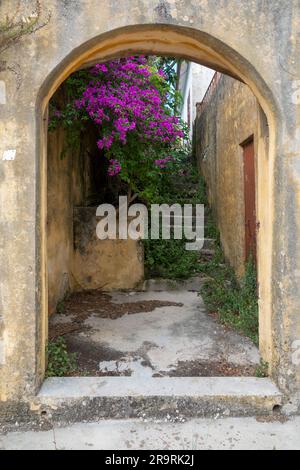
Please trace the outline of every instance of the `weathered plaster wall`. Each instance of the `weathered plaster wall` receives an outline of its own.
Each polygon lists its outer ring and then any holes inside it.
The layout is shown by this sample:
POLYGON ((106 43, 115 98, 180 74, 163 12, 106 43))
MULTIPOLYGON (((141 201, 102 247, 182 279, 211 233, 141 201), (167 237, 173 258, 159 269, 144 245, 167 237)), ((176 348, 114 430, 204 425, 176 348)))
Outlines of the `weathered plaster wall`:
POLYGON ((101 289, 105 290, 134 288, 139 282, 143 280, 144 272, 144 268, 143 247, 142 242, 131 240, 99 240, 96 235, 96 226, 100 219, 96 215, 96 207, 76 207, 74 210, 74 249, 72 261, 72 277, 74 290, 91 289, 101 289))
MULTIPOLYGON (((81 152, 81 148, 71 148, 67 143, 66 132, 61 125, 54 130, 49 130, 47 134, 47 252, 48 284, 48 312, 50 316, 54 312, 58 303, 72 287, 72 277, 71 268, 73 253, 73 206, 83 204, 84 193, 85 167, 83 163, 84 156, 81 152)), ((65 103, 65 88, 63 84, 57 91, 53 97, 55 106, 63 107, 65 103)), ((88 146, 88 140, 85 136, 83 144, 88 146)))
MULTIPOLYGON (((258 256, 260 309, 260 324, 268 325, 260 338, 263 357, 269 361, 272 375, 282 389, 293 395, 300 391, 300 365, 297 357, 297 346, 300 336, 300 227, 299 222, 300 200, 300 77, 299 32, 300 10, 299 0, 240 0, 237 4, 236 0, 96 0, 41 0, 43 12, 51 11, 51 18, 46 26, 1 54, 1 61, 6 61, 9 67, 0 73, 1 89, 0 154, 0 198, 1 228, 0 257, 1 274, 0 283, 1 313, 3 324, 0 391, 1 400, 19 400, 32 397, 36 392, 43 378, 45 363, 45 345, 47 336, 46 175, 46 125, 44 119, 48 101, 61 82, 74 70, 86 62, 138 52, 180 56, 238 77, 245 81, 256 95, 268 119, 270 138, 268 152, 259 160, 258 183, 259 252, 258 256), (16 63, 20 74, 19 89, 10 65, 16 63), (2 159, 6 150, 17 150, 13 160, 2 159)), ((0 18, 12 11, 15 0, 1 0, 0 18)), ((34 0, 21 3, 30 12, 35 4, 34 0)))
POLYGON ((245 251, 245 237, 243 153, 241 145, 249 136, 254 135, 254 145, 257 149, 258 113, 258 102, 249 88, 244 84, 227 76, 223 75, 217 85, 209 101, 196 119, 194 127, 196 158, 207 182, 209 202, 212 208, 220 234, 221 241, 226 257, 234 268, 239 277, 244 273, 245 251))
POLYGON ((68 151, 64 158, 61 158, 61 154, 65 145, 65 132, 60 128, 48 134, 48 159, 47 182, 48 201, 47 206, 47 246, 48 268, 48 306, 50 315, 54 312, 58 301, 62 300, 64 296, 69 289, 70 283, 70 275, 69 270, 73 247, 73 216, 72 171, 72 154, 68 151))

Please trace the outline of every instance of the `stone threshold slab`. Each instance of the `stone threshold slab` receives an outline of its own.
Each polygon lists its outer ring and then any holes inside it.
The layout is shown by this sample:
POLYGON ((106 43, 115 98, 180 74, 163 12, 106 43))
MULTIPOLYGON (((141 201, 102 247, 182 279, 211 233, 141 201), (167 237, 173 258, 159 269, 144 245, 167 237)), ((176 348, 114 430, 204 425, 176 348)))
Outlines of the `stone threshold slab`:
POLYGON ((152 396, 189 397, 226 397, 230 396, 235 397, 273 397, 281 398, 281 393, 272 381, 267 378, 243 377, 194 377, 196 378, 176 377, 155 378, 149 379, 125 377, 56 377, 46 379, 43 384, 37 398, 41 399, 46 398, 57 398, 62 399, 86 397, 148 397, 152 396))
POLYGON ((57 422, 71 422, 90 421, 102 419, 121 419, 138 418, 142 420, 164 419, 174 422, 201 417, 207 417, 271 415, 282 403, 282 396, 271 380, 247 377, 221 377, 197 378, 175 377, 153 378, 149 379, 130 377, 72 377, 70 378, 50 378, 45 381, 39 393, 31 403, 31 410, 45 419, 50 419, 52 423, 57 422))

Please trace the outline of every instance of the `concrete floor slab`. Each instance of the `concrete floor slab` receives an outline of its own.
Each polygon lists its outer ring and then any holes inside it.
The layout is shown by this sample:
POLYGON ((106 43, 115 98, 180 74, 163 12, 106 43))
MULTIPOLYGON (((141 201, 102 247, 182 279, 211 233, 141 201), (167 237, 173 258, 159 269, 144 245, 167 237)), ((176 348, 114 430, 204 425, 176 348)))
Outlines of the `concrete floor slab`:
POLYGON ((192 420, 182 423, 158 422, 148 422, 136 420, 112 420, 90 423, 80 423, 65 427, 54 427, 53 431, 43 432, 14 432, 0 437, 0 449, 45 449, 90 450, 94 449, 111 450, 133 450, 137 449, 160 450, 195 450, 199 449, 242 450, 300 450, 300 417, 296 417, 286 422, 259 422, 254 418, 197 419, 192 420))
MULTIPOLYGON (((81 330, 65 335, 70 352, 79 352, 79 358, 83 364, 81 368, 82 375, 127 375, 147 378, 158 375, 186 376, 225 375, 235 369, 238 370, 231 375, 253 375, 260 358, 258 349, 249 339, 232 330, 225 327, 207 313, 203 301, 195 292, 185 290, 173 291, 119 292, 110 293, 110 306, 112 313, 119 304, 138 303, 143 304, 152 301, 174 303, 169 306, 160 306, 150 311, 143 311, 133 314, 127 313, 116 318, 103 317, 89 308, 89 313, 84 317, 81 330), (92 373, 85 373, 85 366, 88 370, 92 362, 92 373)), ((71 310, 67 315, 57 314, 51 320, 51 325, 64 325, 75 320, 71 310)))

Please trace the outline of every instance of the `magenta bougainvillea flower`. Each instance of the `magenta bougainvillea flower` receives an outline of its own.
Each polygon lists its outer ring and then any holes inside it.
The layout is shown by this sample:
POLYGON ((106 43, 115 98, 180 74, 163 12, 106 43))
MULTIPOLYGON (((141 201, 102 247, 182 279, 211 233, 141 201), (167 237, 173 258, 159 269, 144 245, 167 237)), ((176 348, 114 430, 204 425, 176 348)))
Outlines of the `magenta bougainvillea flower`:
POLYGON ((68 127, 77 126, 80 132, 84 131, 86 123, 92 121, 98 134, 97 143, 99 154, 104 155, 109 162, 108 173, 110 177, 118 176, 134 191, 149 199, 153 194, 158 192, 157 183, 160 177, 173 162, 172 154, 177 150, 185 136, 182 123, 168 104, 170 86, 163 71, 143 56, 133 56, 108 62, 104 64, 97 64, 91 69, 77 72, 69 78, 70 91, 70 101, 64 110, 53 113, 51 126, 55 128, 55 120, 62 123, 68 127))
POLYGON ((110 164, 108 170, 108 175, 110 176, 114 176, 120 173, 121 169, 121 165, 119 161, 115 159, 110 159, 109 162, 110 164))
MULTIPOLYGON (((134 134, 136 139, 145 143, 150 141, 155 144, 164 144, 171 143, 184 135, 178 124, 178 118, 169 114, 166 110, 164 97, 153 83, 153 76, 155 72, 151 71, 144 56, 138 58, 134 57, 112 61, 106 64, 97 64, 91 71, 93 78, 87 86, 81 97, 75 103, 77 109, 85 111, 94 122, 102 128, 103 135, 97 143, 99 148, 109 150, 114 143, 126 145, 129 134, 134 134)), ((161 80, 165 80, 163 71, 159 70, 155 73, 161 80)))
POLYGON ((165 168, 167 163, 171 161, 172 160, 172 156, 168 156, 166 157, 161 159, 157 159, 154 161, 155 165, 161 168, 165 168))

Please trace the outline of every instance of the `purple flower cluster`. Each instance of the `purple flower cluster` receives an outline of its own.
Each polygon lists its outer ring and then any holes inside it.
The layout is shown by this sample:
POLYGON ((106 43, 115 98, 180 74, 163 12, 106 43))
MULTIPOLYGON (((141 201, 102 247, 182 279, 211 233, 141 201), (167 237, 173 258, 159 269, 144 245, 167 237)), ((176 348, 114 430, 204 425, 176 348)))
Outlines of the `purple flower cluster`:
POLYGON ((127 143, 131 134, 137 142, 143 144, 148 143, 155 147, 175 143, 177 139, 183 137, 183 133, 179 127, 178 118, 169 114, 166 110, 165 103, 165 98, 159 89, 154 84, 152 78, 155 73, 159 80, 166 80, 161 70, 154 72, 147 64, 145 57, 141 56, 111 61, 105 64, 97 64, 92 70, 92 79, 79 99, 75 101, 76 108, 82 111, 100 127, 101 137, 97 143, 99 148, 113 151, 115 145, 119 146, 127 143))
POLYGON ((168 156, 166 157, 161 159, 157 159, 154 161, 155 165, 162 169, 166 167, 167 166, 165 165, 173 159, 172 156, 168 156))
POLYGON ((108 170, 108 175, 110 176, 114 176, 121 172, 121 165, 119 161, 115 159, 110 159, 109 162, 110 164, 108 170))

